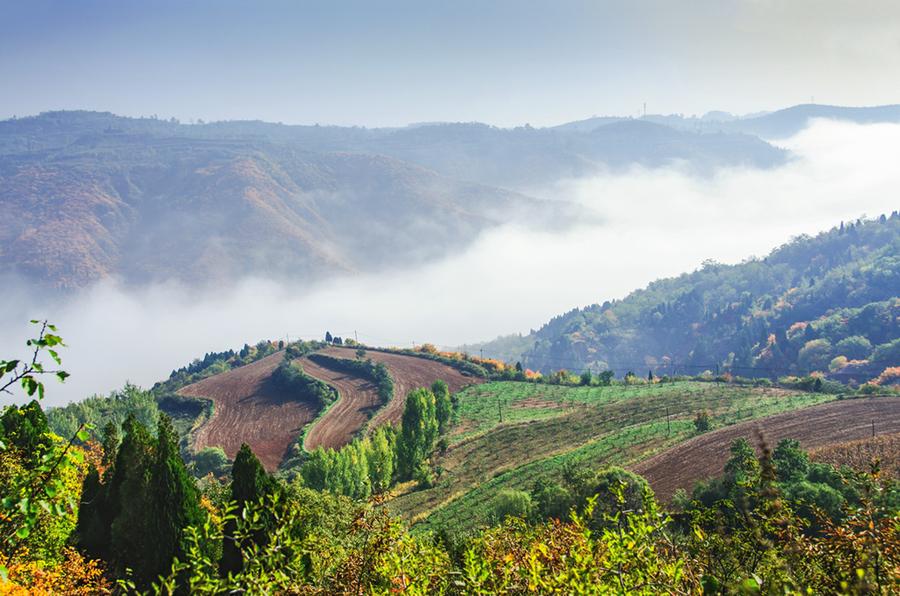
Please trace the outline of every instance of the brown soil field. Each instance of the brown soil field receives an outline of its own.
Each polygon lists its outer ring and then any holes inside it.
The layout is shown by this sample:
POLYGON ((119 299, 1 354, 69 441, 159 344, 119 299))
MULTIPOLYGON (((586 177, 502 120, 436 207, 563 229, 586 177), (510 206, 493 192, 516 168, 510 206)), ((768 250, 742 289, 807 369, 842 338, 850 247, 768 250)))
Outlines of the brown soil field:
POLYGON ((633 471, 645 477, 661 501, 668 501, 679 487, 690 491, 695 482, 721 475, 729 455, 730 444, 735 439, 743 437, 757 445, 759 435, 771 449, 783 438, 797 439, 802 447, 809 450, 829 445, 871 437, 873 420, 876 434, 900 433, 900 397, 876 397, 837 401, 768 417, 723 428, 698 436, 656 456, 632 466, 633 471))
POLYGON ((900 433, 893 433, 833 444, 811 450, 810 455, 811 460, 830 464, 836 466, 847 466, 862 471, 869 471, 872 463, 877 461, 881 475, 885 477, 900 480, 900 433))
POLYGON ((362 429, 371 417, 382 405, 378 396, 376 387, 372 382, 341 371, 335 371, 314 362, 305 357, 297 360, 307 374, 328 384, 337 389, 339 393, 339 400, 308 430, 303 443, 308 451, 320 446, 336 449, 350 442, 356 433, 362 429))
MULTIPOLYGON (((420 387, 429 387, 437 380, 445 380, 452 394, 466 386, 484 382, 485 379, 465 375, 458 370, 443 363, 413 356, 368 350, 365 357, 377 362, 383 363, 388 369, 394 383, 394 390, 392 400, 377 412, 369 425, 370 430, 387 423, 395 424, 400 422, 405 404, 406 397, 409 392, 420 387)), ((330 347, 320 352, 336 357, 347 358, 355 358, 355 348, 330 347)))
POLYGON ((272 471, 276 469, 302 428, 316 417, 319 405, 288 399, 272 385, 269 377, 282 360, 283 352, 277 352, 258 361, 208 378, 187 386, 177 392, 182 395, 209 398, 214 402, 212 418, 196 432, 194 446, 198 450, 208 446, 220 446, 230 458, 234 458, 242 443, 248 444, 267 470, 272 471))

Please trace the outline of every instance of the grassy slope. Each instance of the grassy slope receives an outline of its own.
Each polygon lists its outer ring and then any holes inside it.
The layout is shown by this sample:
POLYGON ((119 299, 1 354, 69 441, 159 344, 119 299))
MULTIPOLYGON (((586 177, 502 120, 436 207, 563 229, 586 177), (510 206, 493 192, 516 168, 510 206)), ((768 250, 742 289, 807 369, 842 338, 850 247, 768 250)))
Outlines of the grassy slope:
POLYGON ((633 463, 692 436, 692 418, 697 411, 708 410, 716 427, 828 401, 834 396, 696 382, 649 385, 598 387, 568 387, 497 381, 460 392, 456 424, 449 439, 450 447, 435 463, 445 470, 434 488, 400 495, 391 501, 391 508, 424 529, 446 522, 463 531, 486 521, 496 492, 504 488, 529 489, 538 476, 558 474, 567 461, 577 461, 594 466, 633 463), (666 425, 666 408, 669 412, 670 426, 666 425))

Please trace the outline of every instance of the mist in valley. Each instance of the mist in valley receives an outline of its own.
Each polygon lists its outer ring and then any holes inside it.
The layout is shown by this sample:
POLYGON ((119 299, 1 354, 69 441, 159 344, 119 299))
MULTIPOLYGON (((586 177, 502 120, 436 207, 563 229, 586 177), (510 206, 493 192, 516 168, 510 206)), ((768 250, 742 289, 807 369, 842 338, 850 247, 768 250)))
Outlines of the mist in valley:
POLYGON ((637 167, 532 189, 526 193, 541 198, 574 202, 584 210, 581 219, 571 226, 512 223, 486 230, 472 242, 424 265, 336 277, 312 285, 301 280, 241 279, 226 288, 200 290, 167 283, 135 288, 107 280, 68 296, 47 297, 21 283, 7 281, 0 325, 0 350, 3 357, 23 357, 30 319, 48 319, 57 324, 68 346, 62 353, 64 368, 73 375, 63 384, 48 385, 48 404, 57 405, 121 387, 127 380, 146 387, 206 352, 235 348, 264 339, 321 338, 326 331, 374 345, 407 347, 426 342, 451 347, 536 328, 551 317, 576 307, 622 297, 656 279, 696 269, 706 259, 732 264, 753 256, 760 257, 799 234, 815 234, 841 222, 896 210, 900 174, 894 160, 900 149, 900 124, 865 125, 819 120, 797 135, 776 143, 793 154, 788 163, 773 169, 720 168, 705 176, 676 165, 655 169, 637 167))

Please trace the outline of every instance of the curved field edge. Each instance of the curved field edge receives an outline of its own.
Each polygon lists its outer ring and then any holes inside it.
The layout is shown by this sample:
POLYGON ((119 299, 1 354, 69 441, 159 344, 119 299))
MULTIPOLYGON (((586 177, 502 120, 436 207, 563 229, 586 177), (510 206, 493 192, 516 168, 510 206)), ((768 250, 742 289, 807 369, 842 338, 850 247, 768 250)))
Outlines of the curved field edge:
POLYGON ((737 438, 747 438, 759 448, 762 441, 772 449, 778 441, 788 438, 797 440, 804 449, 811 449, 865 438, 873 432, 887 434, 900 433, 900 397, 879 396, 841 400, 796 411, 787 412, 713 431, 693 438, 634 466, 633 470, 646 478, 661 500, 669 500, 678 488, 690 490, 696 482, 720 475, 728 458, 730 443, 737 438))
MULTIPOLYGON (((389 502, 390 508, 408 520, 427 527, 443 519, 459 522, 467 518, 484 520, 486 505, 480 495, 495 494, 499 488, 528 486, 527 477, 541 464, 557 470, 569 460, 588 457, 598 467, 609 459, 606 448, 628 450, 627 462, 635 461, 691 436, 693 415, 700 410, 709 411, 714 426, 722 426, 821 403, 835 398, 829 395, 689 382, 635 388, 618 386, 603 388, 563 388, 553 391, 558 398, 568 398, 572 403, 567 413, 547 418, 500 424, 461 440, 435 459, 435 466, 443 470, 434 488, 399 495, 389 502), (468 513, 458 517, 456 513, 464 510, 468 513), (669 414, 666 424, 666 407, 669 414)), ((504 390, 521 391, 516 385, 531 385, 527 383, 499 383, 481 387, 494 391, 496 399, 504 399, 504 390)), ((542 392, 546 387, 532 386, 531 392, 542 392)), ((468 392, 463 392, 458 397, 464 401, 468 392)), ((463 417, 457 424, 465 425, 468 421, 463 417)))
POLYGON ((221 446, 229 457, 234 457, 241 443, 248 443, 269 471, 277 469, 302 428, 313 418, 319 409, 317 405, 290 398, 273 385, 271 377, 283 356, 281 352, 277 352, 253 363, 212 376, 180 389, 178 394, 212 399, 214 406, 211 417, 195 431, 193 440, 195 449, 211 446, 221 446))
POLYGON ((318 361, 305 357, 294 361, 302 367, 304 373, 327 384, 336 390, 338 397, 328 408, 327 412, 323 413, 307 426, 303 441, 304 450, 311 450, 317 447, 338 448, 348 443, 355 437, 360 435, 375 412, 383 406, 381 398, 374 384, 368 379, 329 362, 318 361))

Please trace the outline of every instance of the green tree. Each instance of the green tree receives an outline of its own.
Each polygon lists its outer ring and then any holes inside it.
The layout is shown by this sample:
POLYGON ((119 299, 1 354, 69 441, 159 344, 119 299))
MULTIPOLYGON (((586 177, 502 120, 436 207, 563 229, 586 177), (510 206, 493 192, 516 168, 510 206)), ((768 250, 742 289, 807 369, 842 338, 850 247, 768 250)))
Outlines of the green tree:
POLYGON ((827 339, 821 338, 808 341, 804 345, 799 351, 797 363, 802 371, 827 371, 832 357, 832 345, 827 339))
POLYGON ((133 569, 137 580, 145 584, 154 577, 144 558, 153 545, 152 534, 156 529, 152 519, 154 509, 151 497, 152 492, 150 483, 154 458, 152 438, 146 428, 133 416, 129 416, 123 426, 124 436, 116 457, 115 469, 109 485, 106 506, 101 513, 104 523, 109 529, 109 548, 95 554, 102 555, 106 550, 109 558, 119 567, 133 569))
POLYGON ((777 477, 780 482, 797 482, 805 479, 809 470, 809 458, 805 451, 802 450, 798 441, 791 439, 783 439, 778 444, 773 453, 773 462, 775 466, 777 477))
POLYGON ((221 447, 206 447, 199 451, 193 458, 193 472, 199 478, 211 473, 217 476, 227 473, 228 458, 224 451, 221 447))
POLYGON ((452 413, 453 405, 450 396, 449 388, 446 382, 442 380, 437 380, 431 385, 431 390, 435 398, 435 412, 438 424, 438 428, 439 434, 444 434, 448 428, 452 413))
MULTIPOLYGON (((231 500, 236 506, 236 518, 232 518, 226 523, 225 532, 226 539, 223 543, 222 557, 220 567, 224 573, 238 573, 243 566, 241 551, 248 545, 238 541, 235 537, 238 523, 236 519, 240 518, 247 507, 262 501, 274 488, 274 482, 266 472, 263 466, 247 444, 242 444, 236 456, 232 467, 231 500)), ((265 534, 265 527, 253 537, 254 542, 261 543, 265 534)))
POLYGON ((851 360, 861 360, 866 359, 871 355, 873 348, 871 342, 863 336, 855 335, 843 339, 836 344, 834 352, 837 355, 841 355, 851 360))
POLYGON ((368 468, 372 492, 378 494, 384 492, 390 487, 395 467, 395 433, 392 426, 382 426, 374 432, 368 440, 368 468))
POLYGON ((430 456, 439 430, 435 409, 435 395, 429 390, 420 388, 413 391, 408 394, 402 418, 400 435, 397 441, 397 459, 398 475, 401 480, 407 480, 411 479, 419 464, 430 456))
POLYGON ((524 491, 509 489, 504 489, 499 492, 494 500, 490 517, 493 523, 498 523, 503 521, 508 517, 518 517, 527 519, 530 515, 532 508, 532 500, 530 494, 524 491))
POLYGON ((173 559, 183 555, 184 530, 189 526, 198 526, 204 519, 199 503, 199 493, 180 455, 177 434, 169 417, 161 414, 158 425, 155 456, 150 479, 151 499, 150 548, 143 553, 146 576, 155 577, 168 571, 173 559))

